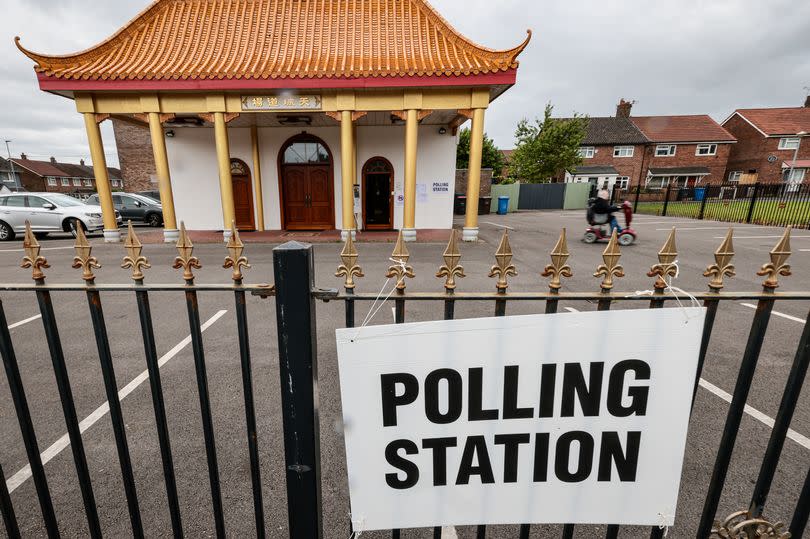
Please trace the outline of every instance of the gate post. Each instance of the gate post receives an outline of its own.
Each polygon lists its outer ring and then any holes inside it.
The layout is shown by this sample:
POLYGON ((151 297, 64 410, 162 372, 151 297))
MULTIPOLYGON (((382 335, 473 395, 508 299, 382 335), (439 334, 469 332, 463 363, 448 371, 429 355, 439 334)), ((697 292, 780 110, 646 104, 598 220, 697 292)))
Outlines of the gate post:
POLYGON ((311 294, 314 282, 313 250, 311 245, 291 241, 273 249, 274 274, 276 289, 276 307, 283 422, 289 530, 290 537, 322 538, 321 519, 320 462, 318 405, 315 388, 317 381, 315 302, 311 294))
POLYGON ((750 224, 752 220, 754 208, 756 203, 760 184, 759 182, 754 184, 754 188, 753 192, 749 206, 746 219, 746 223, 750 224))
POLYGON ((704 189, 704 193, 699 212, 698 219, 703 221, 705 214, 705 208, 708 200, 709 190, 710 186, 706 186, 704 189))
POLYGON ((668 205, 670 197, 671 188, 671 184, 668 184, 666 190, 664 203, 662 211, 662 216, 666 216, 667 214, 668 205))
POLYGON ((634 203, 633 210, 634 214, 638 212, 638 207, 640 196, 641 186, 640 181, 637 186, 634 203))

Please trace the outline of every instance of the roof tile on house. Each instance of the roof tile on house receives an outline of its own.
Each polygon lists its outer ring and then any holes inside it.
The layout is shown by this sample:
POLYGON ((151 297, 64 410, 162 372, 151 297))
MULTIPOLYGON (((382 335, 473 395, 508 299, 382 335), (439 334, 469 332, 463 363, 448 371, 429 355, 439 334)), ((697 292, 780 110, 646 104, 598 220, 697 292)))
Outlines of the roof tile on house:
POLYGON ((516 48, 499 51, 479 46, 458 33, 424 0, 157 0, 110 38, 86 51, 64 56, 48 56, 30 52, 17 43, 21 51, 36 62, 35 71, 57 78, 91 80, 251 79, 401 76, 453 76, 500 72, 518 67, 517 57, 527 45, 531 34, 516 48))
POLYGON ((44 161, 25 159, 12 158, 13 163, 28 170, 41 177, 53 176, 56 177, 69 177, 73 175, 58 168, 49 161, 44 161))
POLYGON ((768 136, 789 135, 793 135, 802 131, 810 132, 810 107, 789 107, 786 108, 737 109, 735 112, 751 123, 757 128, 768 136))
POLYGON ((587 145, 633 144, 643 144, 649 142, 647 138, 627 117, 592 117, 588 119, 588 125, 587 132, 582 144, 587 145))
POLYGON ((631 116, 630 119, 651 142, 735 142, 736 138, 721 126, 708 115, 691 115, 687 116, 631 116))

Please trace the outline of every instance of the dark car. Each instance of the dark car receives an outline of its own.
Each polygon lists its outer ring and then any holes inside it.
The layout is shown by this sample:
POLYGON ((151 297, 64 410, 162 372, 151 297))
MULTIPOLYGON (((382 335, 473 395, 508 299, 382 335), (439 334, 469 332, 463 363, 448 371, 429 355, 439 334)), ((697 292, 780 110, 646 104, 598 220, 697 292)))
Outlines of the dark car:
POLYGON ((147 191, 141 191, 136 193, 136 194, 150 198, 158 202, 161 202, 160 193, 158 190, 149 190, 147 191))
MULTIPOLYGON (((113 193, 112 197, 115 209, 120 213, 123 220, 131 220, 135 222, 141 221, 147 223, 149 226, 158 227, 163 224, 163 216, 161 203, 149 197, 133 193, 113 193)), ((97 193, 88 198, 87 204, 99 205, 99 199, 97 193)))

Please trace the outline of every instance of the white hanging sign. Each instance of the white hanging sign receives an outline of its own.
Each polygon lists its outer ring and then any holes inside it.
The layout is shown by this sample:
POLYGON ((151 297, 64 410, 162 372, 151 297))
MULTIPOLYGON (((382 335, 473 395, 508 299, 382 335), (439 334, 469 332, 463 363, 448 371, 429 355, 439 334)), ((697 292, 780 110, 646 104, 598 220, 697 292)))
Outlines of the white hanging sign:
POLYGON ((541 523, 673 525, 705 309, 692 307, 522 316, 402 324, 336 330, 352 517, 365 530, 453 525, 541 523))

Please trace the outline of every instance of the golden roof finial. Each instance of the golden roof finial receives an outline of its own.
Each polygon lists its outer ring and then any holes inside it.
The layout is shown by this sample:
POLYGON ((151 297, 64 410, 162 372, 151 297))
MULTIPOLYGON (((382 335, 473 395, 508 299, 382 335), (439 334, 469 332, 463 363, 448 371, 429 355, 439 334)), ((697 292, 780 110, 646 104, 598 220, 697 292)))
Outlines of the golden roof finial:
POLYGON ((128 232, 124 242, 124 246, 126 250, 127 254, 122 261, 121 267, 124 269, 132 268, 131 278, 136 281, 140 281, 144 279, 143 269, 147 269, 151 268, 147 258, 141 255, 142 251, 142 244, 135 233, 131 220, 128 220, 128 232))
POLYGON ((362 269, 357 263, 359 256, 355 246, 351 231, 349 231, 343 248, 340 255, 342 264, 338 266, 335 277, 345 277, 344 284, 345 289, 350 290, 354 289, 356 284, 354 280, 355 277, 364 277, 362 269))
POLYGON ((390 266, 386 275, 387 278, 397 277, 396 289, 401 293, 405 291, 406 286, 405 281, 405 277, 414 278, 415 275, 412 266, 407 264, 410 256, 404 241, 402 231, 400 230, 396 244, 392 254, 391 258, 396 264, 390 266))
POLYGON ((243 277, 241 268, 251 269, 251 267, 246 257, 242 256, 244 249, 244 245, 239 236, 237 228, 235 226, 235 222, 232 221, 231 234, 226 245, 229 254, 224 261, 223 268, 233 268, 232 275, 232 279, 237 282, 241 282, 243 277))
POLYGON ((447 246, 443 254, 445 264, 441 266, 436 274, 437 278, 445 277, 445 282, 444 286, 447 291, 453 291, 456 287, 456 277, 462 278, 466 276, 464 272, 464 268, 459 263, 461 256, 457 241, 457 231, 452 229, 447 246))
POLYGON ((32 278, 36 281, 41 281, 45 279, 45 276, 41 269, 50 267, 45 257, 39 255, 41 247, 31 229, 30 222, 26 220, 25 223, 24 250, 26 254, 23 258, 21 265, 22 268, 32 268, 32 278))
POLYGON ((92 269, 102 268, 96 257, 91 256, 92 247, 87 239, 81 224, 76 224, 75 229, 76 237, 74 247, 76 254, 73 260, 72 267, 76 269, 82 268, 82 277, 85 281, 90 282, 94 281, 95 276, 92 269))
POLYGON ((715 264, 709 265, 703 274, 706 277, 712 277, 709 286, 712 290, 718 291, 724 287, 724 276, 734 277, 736 274, 735 267, 731 262, 734 256, 733 237, 733 228, 730 227, 725 238, 714 254, 715 260, 715 264))
POLYGON ((618 263, 621 255, 617 237, 617 230, 614 228, 609 242, 602 255, 604 263, 598 266, 596 271, 593 277, 604 277, 601 285, 602 291, 608 291, 612 289, 614 284, 614 277, 624 277, 624 271, 622 266, 618 263))
POLYGON ((786 263, 791 254, 790 240, 791 226, 788 226, 783 235, 777 244, 770 252, 770 258, 771 262, 764 265, 756 275, 769 277, 762 283, 764 287, 772 290, 778 287, 778 275, 789 276, 792 274, 790 265, 786 263))
POLYGON ((188 282, 192 282, 194 278, 192 268, 200 269, 202 265, 197 257, 192 256, 193 250, 193 244, 189 238, 183 221, 181 221, 180 234, 176 245, 179 255, 175 260, 172 267, 175 269, 183 268, 183 278, 188 282))
POLYGON ((562 286, 561 277, 565 277, 569 278, 573 276, 572 268, 566 263, 570 255, 567 244, 566 234, 566 230, 564 227, 555 246, 550 253, 552 263, 546 266, 541 275, 544 277, 551 277, 549 284, 549 288, 554 291, 558 291, 562 286))
POLYGON ((654 287, 659 290, 667 288, 668 284, 666 280, 667 276, 674 278, 677 277, 678 269, 676 262, 678 254, 675 239, 676 229, 673 227, 665 243, 662 247, 658 254, 659 263, 652 266, 647 275, 649 277, 657 276, 654 287))
POLYGON ((499 293, 505 292, 508 287, 507 277, 510 275, 515 276, 517 275, 516 267, 511 263, 513 255, 508 237, 508 230, 504 230, 499 246, 495 254, 496 264, 490 269, 489 277, 497 277, 496 287, 499 293))

